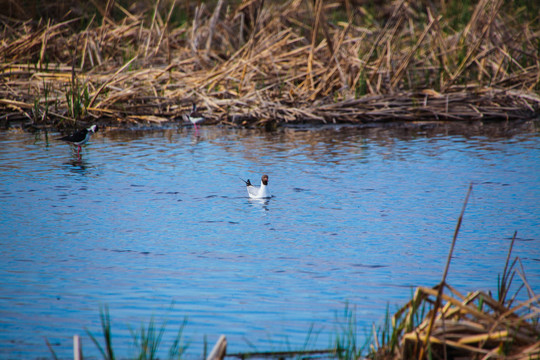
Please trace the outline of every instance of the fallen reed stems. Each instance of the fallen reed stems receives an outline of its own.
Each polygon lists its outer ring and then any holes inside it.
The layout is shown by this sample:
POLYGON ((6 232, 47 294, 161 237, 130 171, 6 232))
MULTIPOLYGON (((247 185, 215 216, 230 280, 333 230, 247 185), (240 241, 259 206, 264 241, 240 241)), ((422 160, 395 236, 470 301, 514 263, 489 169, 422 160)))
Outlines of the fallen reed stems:
POLYGON ((32 125, 75 126, 80 122, 139 123, 161 123, 181 119, 195 101, 209 122, 240 126, 264 126, 288 123, 360 123, 393 121, 462 121, 511 120, 537 116, 540 108, 540 57, 537 47, 540 37, 537 6, 522 7, 497 0, 483 0, 470 7, 472 15, 462 22, 456 22, 457 15, 451 12, 453 1, 445 9, 402 0, 389 7, 344 6, 341 1, 318 1, 292 0, 273 2, 258 0, 246 0, 230 4, 225 2, 182 4, 171 0, 158 2, 148 8, 149 18, 143 9, 128 9, 113 1, 108 1, 104 10, 65 20, 0 17, 0 121, 8 125, 13 121, 23 121, 32 125), (173 20, 184 17, 184 23, 173 20))
POLYGON ((412 299, 395 313, 390 320, 388 315, 384 326, 375 337, 375 341, 367 358, 376 359, 514 359, 540 359, 540 295, 535 294, 526 279, 522 265, 521 271, 515 268, 520 261, 518 257, 510 264, 511 255, 517 233, 512 238, 502 275, 499 274, 497 298, 490 293, 478 290, 464 295, 448 284, 446 280, 460 227, 472 188, 472 184, 468 191, 458 220, 441 282, 433 288, 418 287, 412 299), (508 298, 509 291, 516 273, 521 277, 523 285, 518 288, 512 297, 508 298), (516 305, 515 299, 523 288, 527 289, 528 299, 516 305), (378 338, 384 339, 380 344, 378 338))

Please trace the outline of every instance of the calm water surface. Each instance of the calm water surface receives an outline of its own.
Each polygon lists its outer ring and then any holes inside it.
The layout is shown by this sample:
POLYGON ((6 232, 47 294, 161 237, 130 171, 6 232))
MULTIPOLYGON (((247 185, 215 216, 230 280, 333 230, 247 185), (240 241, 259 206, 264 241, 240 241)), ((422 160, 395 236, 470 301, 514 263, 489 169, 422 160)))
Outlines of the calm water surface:
POLYGON ((426 130, 334 128, 284 129, 274 133, 203 126, 197 138, 190 129, 102 132, 93 137, 78 159, 67 145, 53 139, 60 134, 29 134, 14 130, 0 134, 0 358, 28 358, 51 357, 44 339, 48 339, 60 359, 72 357, 71 336, 81 333, 85 355, 99 354, 83 329, 100 334, 99 306, 109 306, 113 329, 113 346, 121 358, 133 355, 131 333, 153 317, 158 325, 168 320, 162 349, 166 350, 179 325, 187 316, 186 339, 191 342, 189 353, 195 358, 201 355, 205 336, 211 344, 222 334, 227 334, 230 352, 253 350, 278 350, 301 347, 313 323, 317 337, 312 339, 312 347, 327 347, 336 327, 336 314, 342 313, 347 303, 355 307, 361 336, 383 318, 387 304, 393 309, 409 299, 413 286, 433 286, 440 280, 456 222, 470 182, 475 183, 449 273, 449 283, 463 292, 479 289, 496 290, 497 274, 502 271, 511 237, 518 230, 514 255, 521 257, 530 286, 540 294, 540 135, 534 124, 514 132, 497 125, 465 132, 445 128, 426 130), (250 201, 240 176, 258 184, 261 174, 268 173, 273 197, 267 201, 250 201))

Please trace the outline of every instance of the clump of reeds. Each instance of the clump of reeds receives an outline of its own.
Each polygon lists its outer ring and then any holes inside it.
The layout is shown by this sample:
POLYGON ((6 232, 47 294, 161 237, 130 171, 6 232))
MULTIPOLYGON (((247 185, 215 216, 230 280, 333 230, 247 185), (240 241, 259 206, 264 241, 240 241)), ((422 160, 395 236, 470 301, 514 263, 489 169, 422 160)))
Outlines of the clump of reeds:
POLYGON ((351 6, 350 1, 295 0, 279 1, 247 0, 231 4, 218 0, 209 5, 203 2, 179 4, 173 0, 158 2, 145 12, 126 8, 111 0, 96 16, 66 20, 36 19, 21 22, 0 16, 0 73, 3 85, 0 89, 0 120, 27 119, 35 124, 52 122, 58 126, 99 119, 124 123, 152 122, 159 123, 179 118, 196 102, 210 122, 241 125, 300 122, 361 122, 397 120, 459 120, 512 119, 534 116, 540 108, 540 57, 536 48, 540 38, 538 6, 528 2, 524 6, 500 0, 482 0, 459 11, 453 10, 458 1, 450 1, 438 9, 430 3, 398 1, 389 6, 351 6))
POLYGON ((532 295, 530 300, 515 305, 514 299, 494 298, 491 294, 481 291, 472 292, 465 296, 449 285, 444 283, 444 288, 449 293, 441 295, 443 302, 437 306, 437 298, 440 288, 418 288, 412 300, 397 312, 391 319, 391 323, 386 332, 380 331, 386 338, 386 342, 373 347, 370 357, 374 359, 417 359, 424 358, 467 359, 536 359, 540 357, 540 322, 539 297, 532 295), (415 319, 421 308, 430 308, 424 319, 415 319))
POLYGON ((515 268, 519 258, 510 263, 511 254, 516 236, 514 233, 502 275, 498 278, 498 291, 496 299, 491 293, 478 290, 464 296, 446 282, 449 267, 462 219, 472 187, 470 187, 457 224, 441 283, 433 288, 419 287, 410 301, 393 315, 390 320, 389 316, 377 335, 369 357, 373 359, 503 359, 540 359, 540 295, 535 295, 527 281, 522 266, 519 274, 523 283, 517 290, 513 296, 509 298, 509 290, 517 272, 515 268), (516 299, 522 288, 526 288, 529 300, 517 303, 516 299))

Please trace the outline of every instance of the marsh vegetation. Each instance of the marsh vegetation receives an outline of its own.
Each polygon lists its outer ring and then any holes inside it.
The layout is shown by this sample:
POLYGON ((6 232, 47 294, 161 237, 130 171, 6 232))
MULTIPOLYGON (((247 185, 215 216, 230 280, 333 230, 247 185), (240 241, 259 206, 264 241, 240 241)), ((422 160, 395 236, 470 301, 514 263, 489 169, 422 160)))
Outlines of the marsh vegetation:
POLYGON ((99 121, 111 124, 162 123, 181 119, 195 101, 209 122, 239 126, 274 126, 285 123, 379 122, 397 120, 416 121, 510 120, 537 115, 540 104, 539 5, 530 1, 483 0, 478 2, 444 1, 435 3, 402 1, 376 4, 359 1, 290 0, 277 2, 258 0, 232 1, 144 1, 133 3, 111 0, 72 4, 32 1, 20 4, 9 0, 6 13, 0 17, 0 73, 3 85, 0 89, 0 121, 7 126, 15 120, 36 126, 52 125, 58 128, 99 121))

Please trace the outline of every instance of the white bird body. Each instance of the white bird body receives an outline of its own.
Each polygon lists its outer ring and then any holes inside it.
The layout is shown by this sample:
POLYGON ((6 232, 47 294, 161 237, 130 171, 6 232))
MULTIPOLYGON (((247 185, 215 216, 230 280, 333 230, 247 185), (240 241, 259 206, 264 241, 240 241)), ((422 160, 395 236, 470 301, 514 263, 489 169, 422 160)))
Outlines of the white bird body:
POLYGON ((197 125, 199 123, 205 120, 204 115, 198 112, 197 111, 197 105, 194 103, 193 103, 191 112, 187 117, 192 124, 193 124, 196 131, 198 130, 197 125))
POLYGON ((245 181, 246 183, 248 194, 250 198, 257 199, 269 198, 271 197, 270 193, 268 189, 268 177, 267 175, 263 175, 261 179, 261 184, 259 187, 255 186, 253 186, 249 180, 245 181))

